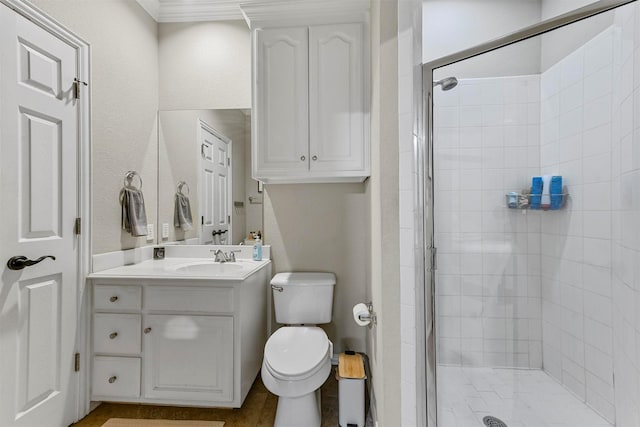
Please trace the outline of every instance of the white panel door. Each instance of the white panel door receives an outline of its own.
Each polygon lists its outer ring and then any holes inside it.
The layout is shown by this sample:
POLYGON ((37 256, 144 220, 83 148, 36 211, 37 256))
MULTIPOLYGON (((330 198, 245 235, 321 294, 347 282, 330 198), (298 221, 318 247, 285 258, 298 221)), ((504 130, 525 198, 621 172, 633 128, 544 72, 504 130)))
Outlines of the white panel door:
POLYGON ((308 170, 309 161, 308 154, 308 120, 308 28, 293 28, 264 29, 256 31, 257 52, 255 79, 256 86, 255 105, 257 112, 253 151, 255 158, 253 162, 254 167, 253 174, 255 179, 271 175, 280 176, 284 173, 293 174, 308 170))
POLYGON ((200 184, 200 197, 202 231, 200 237, 202 244, 228 244, 231 232, 230 227, 231 171, 231 140, 203 122, 200 123, 201 161, 200 184), (212 235, 214 231, 223 234, 212 235))
POLYGON ((234 352, 233 337, 233 316, 177 315, 147 315, 144 320, 143 326, 145 330, 143 345, 144 357, 144 388, 143 394, 145 398, 202 401, 233 401, 233 356, 234 352))
POLYGON ((309 83, 310 171, 356 171, 365 169, 365 142, 363 56, 363 25, 358 23, 314 26, 309 28, 309 83))
POLYGON ((0 322, 0 425, 4 427, 15 426, 63 426, 73 422, 76 398, 72 369, 78 314, 78 239, 74 234, 74 221, 78 213, 78 109, 72 86, 78 70, 78 51, 35 24, 0 4, 0 193, 2 200, 0 207, 0 322), (45 255, 55 257, 17 271, 8 268, 7 261, 12 257, 21 255, 33 260, 45 255))

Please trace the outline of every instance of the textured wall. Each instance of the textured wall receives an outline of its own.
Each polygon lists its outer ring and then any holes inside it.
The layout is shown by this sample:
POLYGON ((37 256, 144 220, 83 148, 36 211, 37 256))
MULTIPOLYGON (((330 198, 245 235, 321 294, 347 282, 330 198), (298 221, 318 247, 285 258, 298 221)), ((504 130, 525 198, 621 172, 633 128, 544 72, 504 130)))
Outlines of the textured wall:
POLYGON ((89 88, 91 92, 93 228, 92 242, 93 254, 97 254, 140 246, 147 243, 145 238, 134 238, 121 230, 120 217, 119 193, 123 183, 124 172, 135 169, 142 176, 148 223, 154 223, 157 200, 157 154, 156 121, 158 105, 158 57, 157 24, 136 2, 127 0, 33 0, 34 4, 91 44, 91 79, 89 88))
POLYGON ((281 185, 265 185, 264 210, 264 241, 271 246, 274 273, 290 271, 319 271, 334 272, 338 278, 334 293, 333 316, 331 323, 323 326, 334 344, 334 353, 348 350, 365 351, 365 329, 356 325, 352 316, 352 308, 356 303, 365 301, 366 236, 368 232, 366 218, 366 201, 363 184, 307 184, 281 185))
POLYGON ((189 109, 251 108, 251 53, 250 32, 245 21, 218 21, 214 22, 179 23, 159 23, 159 57, 160 81, 159 98, 160 108, 164 110, 189 109))
POLYGON ((366 291, 372 301, 378 316, 378 325, 367 331, 367 352, 370 358, 375 402, 379 425, 384 426, 401 425, 401 400, 400 271, 399 222, 399 187, 398 64, 398 0, 386 1, 373 0, 371 4, 371 26, 372 90, 371 113, 372 175, 365 185, 368 197, 366 208, 370 211, 370 224, 367 229, 369 241, 370 266, 369 273, 370 281, 366 291))
MULTIPOLYGON (((418 396, 419 388, 425 383, 417 378, 425 374, 423 366, 418 366, 416 362, 417 348, 425 342, 416 336, 416 306, 420 307, 422 297, 421 292, 416 293, 416 277, 422 274, 422 269, 416 266, 416 243, 417 225, 415 221, 415 204, 418 178, 417 169, 414 165, 414 143, 419 144, 418 137, 414 137, 414 125, 421 108, 422 101, 420 96, 422 76, 422 0, 417 0, 398 2, 398 99, 399 193, 398 197, 399 211, 399 232, 401 307, 401 407, 402 425, 418 425, 423 418, 424 396, 418 396), (419 401, 420 414, 417 413, 419 401)), ((418 280, 419 286, 423 288, 423 281, 418 280)))

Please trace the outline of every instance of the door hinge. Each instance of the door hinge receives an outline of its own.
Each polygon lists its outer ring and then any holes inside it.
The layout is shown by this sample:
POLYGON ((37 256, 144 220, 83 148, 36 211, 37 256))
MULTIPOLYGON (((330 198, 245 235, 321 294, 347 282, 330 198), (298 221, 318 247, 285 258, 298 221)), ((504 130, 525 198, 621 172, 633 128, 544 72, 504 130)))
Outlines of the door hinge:
POLYGON ((89 83, 85 82, 78 80, 80 79, 74 78, 73 88, 74 96, 75 99, 80 99, 80 89, 81 85, 88 86, 88 84, 89 83))
POLYGON ((231 165, 230 160, 229 156, 228 158, 227 156, 227 166, 230 166, 231 165))
POLYGON ((201 225, 204 225, 204 216, 201 216, 201 225))
POLYGON ((231 217, 232 216, 228 215, 228 224, 231 224, 231 217))
POLYGON ((81 217, 80 219, 79 217, 75 219, 74 230, 74 234, 76 235, 80 235, 81 233, 81 217))
POLYGON ((74 356, 74 372, 79 372, 80 370, 80 353, 75 353, 74 356))

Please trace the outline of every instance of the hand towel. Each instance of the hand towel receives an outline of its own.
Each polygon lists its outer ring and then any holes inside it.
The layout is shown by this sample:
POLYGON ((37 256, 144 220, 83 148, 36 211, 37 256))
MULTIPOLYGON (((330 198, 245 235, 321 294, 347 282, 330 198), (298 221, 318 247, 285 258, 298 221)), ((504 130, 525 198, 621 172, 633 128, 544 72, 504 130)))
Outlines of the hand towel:
POLYGON ((532 178, 531 196, 530 209, 540 209, 541 201, 541 196, 543 188, 542 177, 537 176, 532 178))
POLYGON ((189 198, 185 195, 176 192, 175 202, 174 217, 174 225, 176 228, 180 228, 184 231, 188 231, 193 228, 192 215, 191 211, 189 198))
POLYGON ((562 176, 552 176, 550 186, 550 210, 557 210, 561 208, 563 202, 562 185, 562 176))
POLYGON ((121 216, 122 228, 134 237, 145 236, 147 235, 147 220, 144 199, 141 190, 126 187, 121 190, 120 198, 122 210, 121 211, 121 216))
POLYGON ((548 211, 551 205, 550 193, 551 179, 551 175, 543 175, 542 180, 543 186, 542 190, 541 203, 541 208, 548 211))

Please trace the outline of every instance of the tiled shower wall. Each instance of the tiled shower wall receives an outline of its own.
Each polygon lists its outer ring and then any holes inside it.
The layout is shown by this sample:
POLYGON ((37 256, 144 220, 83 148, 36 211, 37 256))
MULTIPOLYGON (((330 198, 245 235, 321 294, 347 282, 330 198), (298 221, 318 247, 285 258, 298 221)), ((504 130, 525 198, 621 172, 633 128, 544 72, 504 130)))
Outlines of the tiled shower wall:
POLYGON ((444 364, 542 367, 618 427, 638 427, 640 421, 640 10, 636 3, 617 10, 614 26, 593 39, 541 75, 540 136, 536 141, 535 92, 520 90, 519 99, 527 99, 527 137, 513 138, 512 113, 523 108, 509 104, 514 82, 536 88, 535 77, 461 80, 458 90, 436 95, 436 217, 437 243, 440 251, 437 292, 439 362, 444 364), (529 212, 525 215, 504 209, 503 192, 528 187, 531 176, 543 173, 562 174, 571 196, 565 209, 557 212, 529 212), (513 144, 526 141, 526 164, 515 157, 513 144), (536 303, 542 295, 542 335, 536 303), (536 345, 543 342, 543 362, 536 345), (527 342, 530 351, 525 354, 523 341, 527 342), (529 326, 525 335, 523 316, 529 326), (527 299, 527 310, 519 298, 527 299))
POLYGON ((526 189, 532 175, 539 174, 539 142, 540 98, 539 76, 460 80, 459 87, 447 92, 435 90, 435 169, 436 244, 438 248, 437 293, 436 310, 438 330, 438 363, 469 366, 491 366, 540 368, 542 364, 540 280, 540 213, 506 209, 505 192, 526 189))
POLYGON ((616 11, 615 26, 619 40, 614 46, 613 57, 612 152, 612 228, 613 232, 612 247, 613 352, 613 363, 615 379, 615 403, 616 427, 634 427, 640 425, 640 7, 635 3, 616 11))
POLYGON ((555 212, 542 212, 541 231, 541 248, 543 315, 543 365, 545 370, 610 421, 614 419, 611 270, 612 178, 611 146, 612 96, 614 82, 613 57, 616 29, 610 28, 594 38, 543 73, 541 77, 541 165, 543 174, 561 174, 571 196, 565 208, 555 212))

